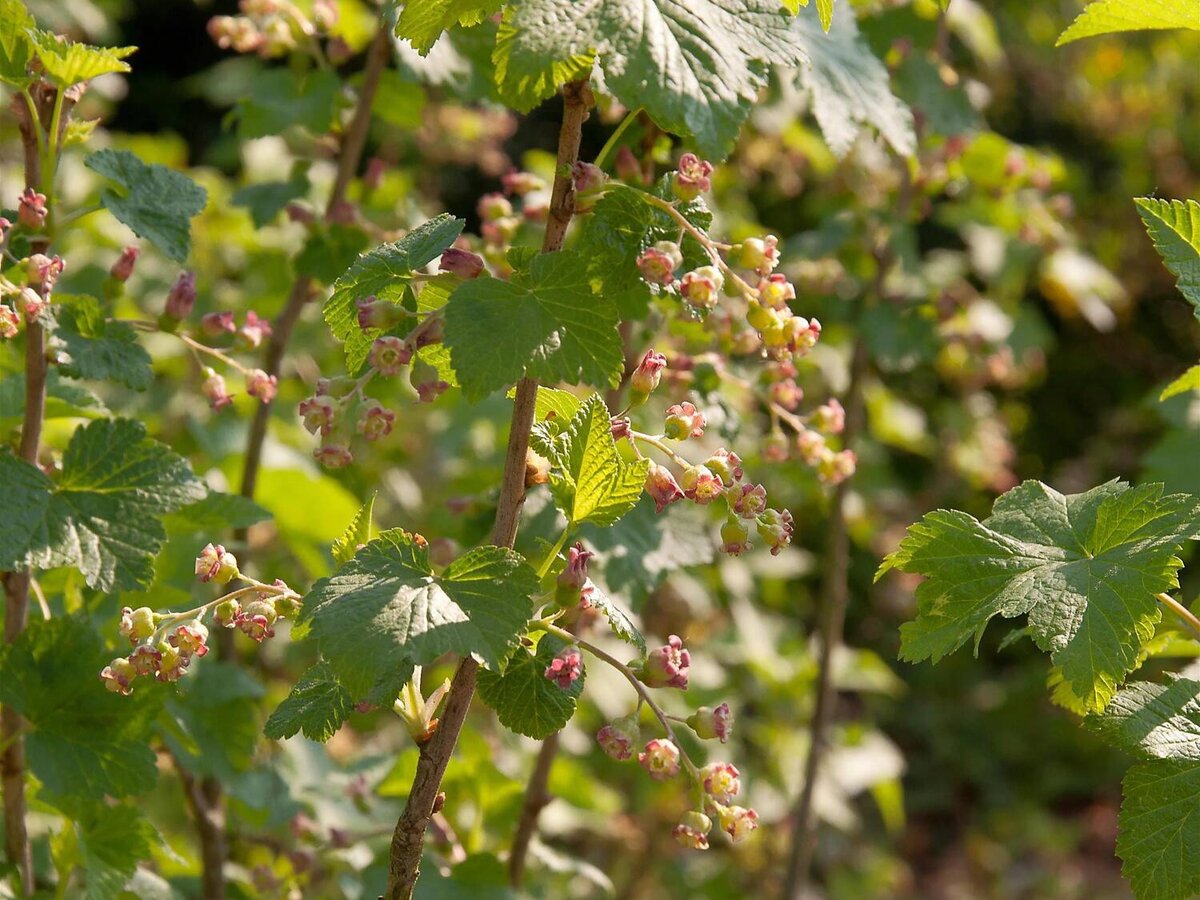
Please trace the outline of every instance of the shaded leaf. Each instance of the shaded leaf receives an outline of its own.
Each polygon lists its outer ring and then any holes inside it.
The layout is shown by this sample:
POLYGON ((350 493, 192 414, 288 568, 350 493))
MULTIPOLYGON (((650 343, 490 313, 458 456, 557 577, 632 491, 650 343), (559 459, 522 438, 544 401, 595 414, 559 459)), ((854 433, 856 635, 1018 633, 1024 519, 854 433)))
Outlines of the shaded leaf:
POLYGON ((481 698, 496 712, 501 724, 517 733, 540 740, 563 728, 574 714, 577 700, 583 689, 585 678, 583 673, 566 691, 544 676, 555 655, 567 645, 552 634, 541 637, 534 653, 523 647, 518 648, 511 657, 502 675, 486 670, 479 672, 479 689, 481 698))
POLYGON ((67 377, 86 380, 115 381, 135 390, 145 390, 153 381, 150 354, 139 344, 135 330, 125 322, 107 320, 96 298, 87 296, 62 298, 54 337, 62 344, 57 357, 59 371, 67 377))
POLYGON ((1193 200, 1184 201, 1174 200, 1170 201, 1139 197, 1135 203, 1150 235, 1167 268, 1176 276, 1178 288, 1188 302, 1192 304, 1195 316, 1200 320, 1200 204, 1193 200))
POLYGON ((300 678, 287 698, 283 700, 267 720, 264 730, 266 737, 278 740, 291 737, 301 731, 309 739, 322 742, 327 741, 341 726, 353 710, 355 701, 338 680, 327 662, 322 661, 309 668, 300 678))

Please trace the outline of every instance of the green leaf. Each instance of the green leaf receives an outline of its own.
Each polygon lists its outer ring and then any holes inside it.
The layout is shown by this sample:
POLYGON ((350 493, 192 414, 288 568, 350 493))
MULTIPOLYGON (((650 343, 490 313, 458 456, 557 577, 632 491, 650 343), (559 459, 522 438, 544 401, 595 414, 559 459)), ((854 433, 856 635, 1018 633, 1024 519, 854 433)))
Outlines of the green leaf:
POLYGON ((1178 288, 1188 302, 1193 305, 1195 316, 1200 320, 1200 204, 1193 200, 1183 201, 1175 200, 1169 201, 1150 198, 1136 198, 1135 204, 1158 251, 1168 269, 1176 276, 1178 288))
POLYGON ((164 737, 173 754, 189 771, 199 775, 229 780, 250 767, 259 732, 259 717, 255 701, 265 693, 260 684, 239 668, 228 662, 206 661, 180 682, 178 695, 166 702, 166 713, 172 720, 173 727, 166 730, 164 737))
POLYGON ((293 263, 297 275, 311 278, 324 284, 331 283, 352 264, 369 243, 368 235, 360 227, 337 224, 328 225, 316 224, 310 232, 303 247, 293 263))
MULTIPOLYGON (((101 418, 110 415, 107 407, 91 390, 61 377, 56 368, 47 372, 47 397, 44 416, 48 419, 69 418, 101 418)), ((0 428, 8 425, 11 419, 13 425, 23 417, 25 405, 25 377, 23 372, 0 378, 0 428)))
POLYGON ((56 867, 68 869, 79 868, 82 878, 82 891, 79 891, 79 875, 71 878, 71 895, 86 900, 113 900, 128 895, 125 890, 140 861, 149 859, 162 842, 157 830, 138 808, 126 805, 111 806, 101 803, 90 804, 84 813, 66 824, 66 830, 52 837, 56 867))
POLYGON ((636 647, 641 654, 645 655, 647 648, 645 638, 627 613, 599 587, 593 583, 587 597, 588 604, 602 613, 608 621, 613 633, 619 638, 636 647))
POLYGON ((207 191, 181 173, 158 164, 147 165, 130 151, 103 149, 85 157, 85 165, 116 184, 120 190, 105 189, 100 200, 113 216, 126 225, 138 236, 151 242, 170 258, 178 262, 186 260, 190 247, 190 220, 203 210, 207 199, 207 191))
POLYGON ((427 98, 425 89, 419 84, 402 78, 399 73, 391 69, 386 69, 381 76, 372 108, 373 113, 382 121, 399 128, 414 131, 421 127, 427 98))
POLYGON ((267 182, 244 186, 236 191, 229 200, 232 205, 247 208, 250 212, 253 223, 257 229, 271 223, 286 206, 290 202, 306 195, 309 187, 307 179, 301 175, 287 181, 267 182))
POLYGON ((642 458, 627 460, 620 455, 611 432, 611 419, 603 400, 595 394, 585 400, 565 431, 566 453, 561 466, 554 469, 550 477, 551 488, 557 504, 572 525, 588 522, 601 526, 612 525, 636 504, 643 492, 649 461, 642 458))
POLYGON ((14 707, 28 721, 26 756, 30 769, 51 795, 73 801, 101 799, 107 795, 121 797, 152 789, 157 778, 155 754, 150 741, 151 725, 158 712, 157 692, 150 690, 135 700, 106 691, 97 675, 112 656, 92 627, 80 618, 62 617, 49 620, 33 619, 17 641, 0 655, 0 703, 14 707))
POLYGON ((1200 0, 1097 0, 1088 6, 1058 38, 1056 46, 1092 36, 1124 31, 1153 30, 1181 28, 1200 30, 1200 0))
MULTIPOLYGON (((539 386, 535 403, 535 419, 542 420, 551 417, 563 422, 569 422, 576 414, 581 404, 579 398, 570 392, 559 389, 539 386)), ((510 392, 511 397, 515 392, 510 392)))
POLYGON ((76 296, 62 299, 54 337, 63 344, 58 354, 58 369, 66 377, 87 380, 114 381, 141 392, 149 387, 153 380, 150 356, 138 341, 135 330, 125 322, 108 320, 97 299, 87 296, 76 296))
POLYGON ((408 40, 421 56, 426 56, 441 34, 455 25, 470 26, 477 25, 496 12, 501 7, 501 0, 420 0, 420 2, 407 2, 399 16, 395 31, 397 37, 408 40))
POLYGON ((166 516, 164 521, 170 531, 177 533, 195 533, 234 528, 244 528, 272 518, 270 512, 252 500, 243 496, 211 490, 204 498, 166 516))
POLYGON ((20 0, 0 0, 0 81, 19 88, 29 84, 32 79, 28 72, 28 65, 34 55, 30 35, 36 24, 33 18, 20 0))
POLYGON ((1164 401, 1172 397, 1185 392, 1200 390, 1200 365, 1192 367, 1168 385, 1159 396, 1160 401, 1164 401))
POLYGON ((888 71, 860 35, 853 11, 847 5, 839 7, 836 28, 830 31, 828 16, 833 3, 819 1, 820 25, 809 15, 799 15, 792 27, 810 62, 798 68, 798 82, 811 96, 812 111, 830 148, 837 156, 845 156, 862 130, 867 127, 875 128, 898 154, 909 156, 915 152, 916 140, 911 110, 892 93, 888 71))
POLYGON ((496 76, 502 98, 524 111, 552 94, 564 80, 582 77, 590 70, 589 57, 594 53, 603 69, 606 88, 628 108, 642 107, 663 130, 692 137, 701 153, 718 159, 727 155, 766 78, 769 65, 795 66, 804 55, 790 28, 791 21, 777 0, 612 0, 586 0, 565 4, 558 0, 524 0, 509 7, 495 49, 496 76))
POLYGON ((90 80, 104 74, 130 71, 130 65, 123 60, 137 50, 134 46, 105 48, 73 42, 47 31, 38 30, 31 33, 35 52, 42 67, 42 76, 63 89, 90 80))
POLYGON ((583 673, 566 691, 545 677, 545 671, 555 656, 567 644, 553 635, 544 635, 533 652, 523 646, 516 650, 502 675, 486 670, 479 672, 479 689, 481 698, 496 712, 501 724, 513 731, 538 740, 542 740, 563 728, 574 714, 578 697, 582 694, 585 678, 583 673))
POLYGON ((342 276, 334 282, 331 296, 324 306, 324 318, 336 337, 344 344, 348 369, 357 373, 365 360, 372 343, 382 332, 377 329, 362 330, 358 325, 355 301, 373 295, 394 300, 398 302, 413 273, 441 255, 456 240, 466 222, 444 213, 422 224, 397 241, 377 247, 359 257, 342 276))
POLYGON ((314 134, 322 134, 328 131, 342 87, 341 81, 336 73, 323 70, 314 70, 298 76, 287 68, 270 68, 257 72, 249 82, 250 94, 240 102, 234 113, 237 119, 238 136, 243 140, 281 134, 294 127, 301 127, 314 134))
POLYGON ((834 0, 816 0, 816 5, 819 15, 822 27, 824 31, 829 32, 831 26, 834 8, 834 0))
POLYGON ((333 558, 338 565, 344 565, 352 559, 360 546, 369 543, 371 539, 373 506, 376 496, 373 492, 370 497, 357 512, 343 533, 333 544, 331 550, 333 558))
POLYGON ((1200 893, 1200 818, 1197 814, 1197 798, 1200 794, 1200 762, 1188 759, 1172 759, 1139 763, 1130 768, 1122 782, 1124 797, 1118 820, 1117 854, 1123 861, 1122 872, 1129 881, 1138 900, 1184 900, 1200 893))
POLYGON ((1085 721, 1088 728, 1118 748, 1134 754, 1143 759, 1183 759, 1200 761, 1200 681, 1184 678, 1178 678, 1166 684, 1135 681, 1117 693, 1101 715, 1088 717, 1085 721))
POLYGON ((0 521, 0 569, 12 569, 27 565, 45 569, 63 566, 78 567, 91 587, 104 591, 148 586, 152 582, 154 558, 167 537, 159 516, 204 498, 206 490, 185 461, 163 445, 147 438, 141 423, 120 419, 94 421, 76 430, 64 454, 62 471, 53 481, 31 464, 10 455, 0 455, 0 482, 6 486, 6 510, 0 521))
POLYGON ((595 385, 617 385, 624 363, 616 310, 608 299, 591 294, 584 260, 572 251, 536 255, 527 271, 517 271, 508 282, 486 276, 470 280, 457 287, 445 309, 445 342, 450 351, 453 367, 468 399, 475 401, 518 380, 525 374, 547 382, 585 383, 595 385))
POLYGON ((329 664, 323 660, 309 668, 296 683, 288 697, 283 700, 267 720, 263 733, 269 738, 279 740, 291 737, 301 731, 311 740, 325 742, 338 730, 353 710, 355 700, 338 680, 329 664))
POLYGON ((409 533, 393 528, 369 543, 332 576, 317 582, 306 598, 299 620, 347 690, 356 698, 365 695, 377 680, 405 665, 429 665, 444 653, 476 654, 494 669, 501 669, 506 653, 532 613, 532 595, 539 589, 537 576, 516 552, 488 545, 466 553, 439 575, 434 573, 425 550, 409 533))
POLYGON ((908 536, 880 568, 880 574, 893 567, 927 576, 917 590, 918 616, 901 627, 901 656, 908 661, 939 660, 975 635, 976 647, 989 620, 997 614, 1010 618, 1027 613, 1031 636, 1061 670, 1064 681, 1057 696, 1081 711, 1102 710, 1128 672, 1138 665, 1141 644, 1151 637, 1161 614, 1154 594, 1176 587, 1179 548, 1193 534, 1198 501, 1185 495, 1163 495, 1162 485, 1128 486, 1115 480, 1082 494, 1064 496, 1038 482, 1028 481, 997 499, 992 516, 981 522, 962 512, 934 511, 909 528, 908 536))

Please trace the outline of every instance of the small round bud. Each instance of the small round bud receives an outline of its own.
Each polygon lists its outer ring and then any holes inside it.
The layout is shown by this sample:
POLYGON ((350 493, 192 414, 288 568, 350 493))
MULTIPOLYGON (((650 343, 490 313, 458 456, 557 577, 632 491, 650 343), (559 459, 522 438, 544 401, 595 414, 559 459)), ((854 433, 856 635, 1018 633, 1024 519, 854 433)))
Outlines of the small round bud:
POLYGON ((704 466, 715 474, 719 476, 724 485, 728 487, 741 480, 744 474, 740 458, 736 453, 725 448, 720 448, 704 462, 704 466))
POLYGON ((241 611, 241 605, 237 599, 232 598, 223 601, 214 608, 214 619, 215 623, 222 627, 229 628, 234 627, 236 618, 241 611))
POLYGON ((143 643, 134 648, 128 658, 137 675, 142 676, 153 675, 158 669, 161 663, 162 654, 149 643, 143 643))
POLYGON ((749 528, 745 520, 737 517, 731 517, 722 525, 721 532, 722 543, 721 550, 725 553, 736 556, 749 549, 751 545, 749 538, 749 528))
POLYGON ((730 836, 733 842, 738 843, 748 837, 750 833, 756 829, 758 824, 758 816, 754 810, 738 806, 719 807, 719 817, 721 826, 730 836))
POLYGON ((677 775, 680 770, 680 750, 668 739, 655 739, 647 743, 644 750, 638 755, 638 761, 654 781, 664 781, 677 775))
POLYGON ((706 505, 722 495, 724 488, 722 480, 705 466, 689 466, 683 470, 679 482, 686 497, 701 505, 706 505))
POLYGON ((195 573, 201 582, 213 582, 223 585, 240 576, 236 557, 222 546, 209 543, 203 549, 201 553, 195 560, 195 573))
POLYGON ((412 352, 399 337, 391 336, 386 336, 376 339, 373 343, 368 355, 368 363, 382 375, 388 377, 398 375, 404 366, 412 360, 412 352))
POLYGON ((245 322, 237 333, 240 342, 248 349, 254 349, 260 346, 263 340, 273 332, 268 319, 260 318, 253 310, 247 312, 245 322))
POLYGON ((714 708, 703 706, 697 709, 686 721, 699 738, 706 740, 716 738, 722 743, 726 743, 732 731, 733 717, 728 703, 724 702, 714 708))
POLYGON ((41 230, 45 224, 47 215, 46 202, 46 196, 36 191, 32 188, 27 188, 21 196, 19 201, 17 219, 18 223, 26 229, 37 231, 41 230))
POLYGON ((572 175, 575 192, 575 214, 583 214, 591 210, 609 179, 605 172, 594 164, 582 161, 577 161, 572 170, 572 175))
POLYGON ((782 548, 790 542, 794 531, 794 523, 792 515, 788 510, 767 509, 757 520, 757 529, 759 534, 767 543, 771 550, 772 555, 778 555, 782 548))
POLYGON ((597 731, 596 740, 606 754, 611 758, 618 761, 628 760, 632 757, 634 746, 640 741, 640 731, 636 715, 632 715, 614 720, 597 731))
POLYGON ((674 271, 682 265, 683 258, 678 244, 670 241, 660 241, 643 251, 637 259, 636 264, 642 277, 650 284, 669 286, 675 282, 674 271))
POLYGON ((708 816, 698 811, 689 811, 683 815, 679 823, 672 830, 672 835, 677 842, 686 847, 699 850, 708 849, 709 845, 707 836, 712 827, 712 821, 708 816))
POLYGON ((715 307, 719 301, 724 280, 720 271, 714 266, 703 266, 685 274, 680 281, 680 294, 691 307, 698 310, 709 310, 715 307))
POLYGON ((200 318, 200 330, 203 335, 214 338, 227 334, 231 334, 237 331, 233 312, 229 311, 207 313, 200 318))
POLYGON ((227 389, 226 383, 222 375, 207 366, 204 370, 205 378, 201 385, 201 392, 207 399, 212 410, 217 411, 232 404, 233 400, 227 389))
POLYGON ((122 250, 120 255, 110 268, 110 276, 115 280, 122 283, 126 282, 132 274, 137 260, 140 254, 139 248, 132 246, 127 246, 122 250))
POLYGON ((775 235, 768 235, 763 238, 750 238, 742 242, 738 263, 742 267, 755 270, 758 275, 765 276, 772 272, 779 263, 778 240, 775 235))
POLYGON ((141 607, 134 609, 125 606, 122 611, 120 627, 120 633, 129 639, 131 645, 136 645, 150 638, 156 630, 156 617, 152 609, 148 607, 141 607))
MULTIPOLYGON (((788 303, 796 297, 795 288, 782 273, 775 273, 760 280, 757 286, 760 302, 767 307, 777 310, 784 310, 788 308, 788 303)), ((807 328, 807 320, 804 327, 807 328)))
POLYGON ((670 687, 686 690, 688 683, 688 672, 690 665, 690 652, 683 647, 681 639, 675 635, 670 635, 667 644, 650 651, 641 665, 638 679, 648 686, 654 688, 670 687))
POLYGON ((169 318, 178 321, 185 320, 191 313, 197 296, 196 287, 196 276, 194 272, 185 271, 180 274, 168 293, 163 313, 169 318))
POLYGON ((396 416, 395 412, 384 407, 377 402, 372 401, 367 404, 360 417, 357 424, 357 431, 368 441, 376 441, 391 433, 396 416))
POLYGON ((664 433, 666 437, 675 440, 684 440, 690 437, 698 438, 702 436, 707 423, 704 415, 691 402, 685 402, 670 406, 666 411, 666 419, 664 423, 664 433))
POLYGON ((452 247, 443 252, 439 262, 439 271, 450 273, 465 279, 472 279, 482 275, 485 266, 483 257, 469 250, 452 247))
POLYGON ((119 658, 113 659, 109 665, 104 667, 99 674, 107 690, 126 696, 132 693, 131 684, 138 674, 134 666, 127 658, 119 658))
POLYGON ((207 654, 209 648, 206 643, 209 629, 197 620, 192 620, 176 626, 174 630, 167 638, 169 644, 177 649, 186 656, 194 655, 201 657, 207 654))
POLYGON ((249 396, 255 397, 264 403, 269 403, 276 397, 278 381, 277 376, 271 375, 261 369, 254 369, 246 377, 246 389, 249 396))
POLYGON ((304 428, 311 434, 328 435, 332 430, 336 420, 335 406, 332 398, 324 394, 317 394, 300 402, 298 409, 299 414, 302 418, 304 428))
POLYGON ((664 355, 649 348, 644 355, 641 361, 630 377, 631 403, 638 405, 645 402, 648 397, 660 384, 662 371, 667 365, 666 359, 664 355))
POLYGON ((670 504, 683 498, 683 492, 668 468, 651 461, 647 474, 645 489, 654 501, 656 506, 656 511, 660 513, 670 504))
POLYGON ((477 205, 477 211, 480 219, 487 223, 513 216, 513 208, 511 202, 500 193, 489 193, 480 198, 477 205))

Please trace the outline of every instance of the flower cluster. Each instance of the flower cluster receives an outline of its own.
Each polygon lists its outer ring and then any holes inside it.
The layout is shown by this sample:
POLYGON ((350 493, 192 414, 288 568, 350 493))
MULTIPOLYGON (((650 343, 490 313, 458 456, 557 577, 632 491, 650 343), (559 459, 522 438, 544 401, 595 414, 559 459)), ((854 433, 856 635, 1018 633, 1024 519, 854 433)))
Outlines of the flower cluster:
POLYGON ((195 575, 200 582, 225 586, 238 579, 248 584, 197 608, 180 613, 158 613, 147 607, 123 608, 119 630, 133 648, 127 656, 115 658, 101 670, 100 677, 109 691, 125 695, 132 693, 134 679, 153 675, 159 682, 174 682, 185 674, 193 660, 208 653, 208 629, 203 620, 211 613, 211 622, 219 627, 236 628, 257 642, 273 635, 275 621, 298 610, 300 597, 281 580, 265 584, 241 573, 235 556, 222 546, 209 543, 195 560, 195 575))
MULTIPOLYGON (((317 37, 327 34, 339 17, 336 0, 312 0, 310 16, 288 0, 240 0, 240 16, 219 15, 209 20, 208 27, 209 34, 219 47, 241 53, 255 53, 265 59, 281 57, 299 48, 304 48, 319 54, 321 49, 315 42, 317 37)), ((348 58, 351 49, 335 37, 326 49, 330 61, 339 62, 348 58)))

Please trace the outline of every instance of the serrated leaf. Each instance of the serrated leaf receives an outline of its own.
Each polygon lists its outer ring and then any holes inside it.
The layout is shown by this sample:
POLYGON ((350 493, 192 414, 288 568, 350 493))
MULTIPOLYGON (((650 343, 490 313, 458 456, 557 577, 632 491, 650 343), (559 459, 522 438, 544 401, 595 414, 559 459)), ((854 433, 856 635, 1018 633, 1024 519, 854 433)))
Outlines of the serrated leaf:
POLYGON ((1200 365, 1192 367, 1168 385, 1160 395, 1159 400, 1163 401, 1182 393, 1200 390, 1200 365))
POLYGON ((484 276, 463 283, 454 291, 445 310, 445 339, 454 369, 468 399, 475 401, 516 382, 526 373, 543 381, 616 386, 624 365, 616 310, 607 298, 593 295, 588 282, 585 260, 569 250, 535 256, 527 272, 516 272, 508 282, 484 276))
POLYGON ((1178 289, 1193 307, 1195 316, 1200 320, 1200 204, 1193 200, 1158 200, 1151 198, 1137 198, 1135 203, 1150 235, 1167 268, 1176 276, 1178 289))
POLYGON ((35 22, 21 0, 0 0, 0 81, 19 88, 28 84, 32 79, 28 72, 28 66, 33 56, 33 48, 30 33, 35 27, 35 22))
POLYGON ((250 767, 259 732, 259 717, 255 701, 265 693, 262 686, 242 670, 228 662, 206 661, 205 665, 196 667, 180 685, 178 695, 167 700, 165 713, 173 719, 173 728, 165 730, 163 737, 173 754, 189 771, 199 775, 231 780, 250 767))
POLYGON ((113 900, 126 895, 125 889, 139 862, 151 857, 154 849, 162 844, 159 833, 138 808, 126 805, 113 806, 97 803, 90 805, 82 815, 64 826, 72 831, 75 846, 70 856, 81 873, 71 879, 71 895, 86 900, 113 900))
POLYGON ((1200 0, 1094 0, 1058 38, 1056 46, 1092 36, 1117 32, 1182 28, 1200 31, 1200 0))
POLYGON ((425 550, 408 533, 393 528, 369 543, 332 576, 317 582, 305 599, 300 621, 351 696, 364 696, 381 677, 406 665, 429 665, 444 653, 476 654, 488 665, 499 670, 510 647, 532 613, 532 596, 538 588, 537 576, 516 552, 488 545, 466 553, 439 575, 434 573, 425 550))
POLYGON ((0 702, 17 710, 27 721, 26 756, 30 769, 52 796, 74 802, 124 796, 149 791, 156 782, 156 762, 150 739, 152 723, 158 712, 158 694, 152 690, 134 700, 107 692, 97 675, 112 656, 90 624, 78 618, 63 617, 50 620, 33 619, 18 640, 0 655, 0 702))
POLYGON ((419 2, 406 2, 398 18, 395 30, 396 36, 407 40, 421 56, 427 56, 433 45, 443 32, 456 25, 469 26, 477 25, 496 12, 501 7, 501 0, 419 0, 419 2))
POLYGON ((604 73, 606 88, 628 108, 641 107, 664 130, 692 137, 701 153, 718 159, 727 155, 758 93, 766 84, 768 65, 795 66, 803 56, 790 28, 791 21, 777 0, 591 0, 565 4, 558 0, 526 0, 509 8, 494 54, 500 95, 523 111, 550 95, 565 79, 582 77, 591 66, 585 64, 594 52, 604 73))
POLYGON ((641 654, 645 655, 647 648, 645 638, 629 616, 617 603, 595 584, 591 582, 589 591, 585 592, 588 605, 600 611, 606 618, 614 634, 621 639, 635 646, 641 654))
POLYGON ((336 337, 343 343, 349 370, 353 373, 360 369, 374 340, 382 333, 379 329, 359 329, 355 301, 373 295, 398 301, 413 272, 425 266, 451 246, 466 223, 445 213, 422 224, 397 241, 377 247, 360 256, 333 285, 332 293, 323 310, 324 318, 336 337))
POLYGON ((831 27, 834 10, 834 0, 816 0, 816 5, 822 27, 825 32, 829 32, 831 27))
POLYGON ((1130 768, 1123 781, 1123 800, 1118 820, 1117 854, 1123 861, 1122 872, 1129 881, 1138 900, 1185 900, 1200 892, 1200 817, 1197 813, 1197 798, 1200 794, 1200 762, 1193 760, 1171 759, 1139 763, 1130 768))
POLYGON ((860 35, 853 11, 847 6, 839 6, 836 27, 831 30, 828 16, 832 14, 832 2, 818 0, 821 21, 819 25, 811 15, 799 15, 792 27, 810 62, 798 68, 798 82, 811 96, 812 111, 831 150, 838 156, 846 156, 862 129, 875 128, 897 153, 908 157, 915 152, 916 140, 911 110, 892 93, 888 71, 860 35))
POLYGON ((263 731, 268 738, 279 740, 291 737, 302 731, 307 738, 324 743, 337 731, 353 710, 355 701, 337 679, 328 663, 322 661, 309 668, 300 678, 287 698, 283 700, 267 720, 263 731))
POLYGON ((1089 729, 1103 737, 1116 747, 1146 759, 1180 759, 1200 761, 1200 682, 1185 678, 1178 678, 1166 684, 1135 682, 1120 690, 1100 715, 1090 716, 1084 721, 1089 729))
POLYGON ((103 149, 85 157, 85 165, 116 184, 120 190, 105 189, 100 200, 113 216, 127 226, 138 236, 151 242, 170 258, 178 262, 186 260, 190 247, 190 220, 203 210, 207 199, 207 191, 182 173, 158 164, 147 165, 131 151, 103 149))
POLYGON ((36 467, 11 455, 0 455, 0 482, 6 486, 6 510, 0 521, 0 569, 13 569, 28 565, 43 569, 65 566, 78 567, 91 587, 104 591, 145 587, 153 581, 153 560, 167 537, 160 516, 203 498, 207 490, 185 461, 161 444, 146 437, 144 426, 131 420, 96 420, 76 430, 63 456, 63 471, 52 481, 36 467))
POLYGON ((585 399, 564 433, 566 453, 559 467, 551 471, 550 484, 557 504, 572 526, 588 522, 601 526, 613 524, 635 505, 643 493, 649 461, 644 459, 627 460, 620 455, 611 432, 611 419, 603 400, 596 394, 585 399))
POLYGON ((290 202, 306 195, 309 187, 307 179, 302 175, 286 181, 267 182, 243 186, 236 191, 230 199, 230 204, 248 209, 255 227, 260 228, 271 223, 286 206, 290 202))
POLYGON ((145 390, 153 381, 150 354, 139 344, 135 330, 125 322, 107 320, 96 298, 87 296, 64 297, 59 308, 58 323, 54 336, 61 344, 57 357, 59 371, 67 377, 85 380, 115 381, 137 391, 145 390))
POLYGON ((63 89, 90 80, 104 74, 130 71, 130 65, 123 60, 137 50, 134 46, 106 48, 73 42, 49 32, 39 30, 31 33, 35 53, 42 68, 42 76, 63 89))
POLYGON ((562 729, 575 713, 577 700, 584 688, 585 672, 565 690, 544 676, 555 655, 567 645, 555 636, 546 635, 539 641, 535 653, 523 647, 515 651, 502 675, 486 670, 480 671, 478 683, 481 699, 496 712, 501 724, 511 730, 534 739, 541 740, 562 729))
POLYGON ((939 660, 975 635, 977 643, 991 617, 1028 615, 1031 636, 1061 670, 1063 681, 1081 711, 1100 711, 1138 661, 1141 644, 1151 637, 1161 614, 1154 594, 1174 588, 1181 544, 1193 534, 1198 501, 1185 495, 1163 495, 1162 485, 1128 486, 1116 480, 1081 494, 1065 496, 1036 481, 1028 481, 997 499, 992 516, 982 522, 964 513, 940 510, 924 516, 881 567, 880 574, 892 567, 927 576, 917 590, 918 618, 901 626, 901 657, 909 661, 939 660))
POLYGON ((357 512, 343 533, 332 545, 331 552, 336 563, 341 566, 351 560, 360 546, 368 543, 371 539, 373 507, 376 495, 373 493, 357 512))

